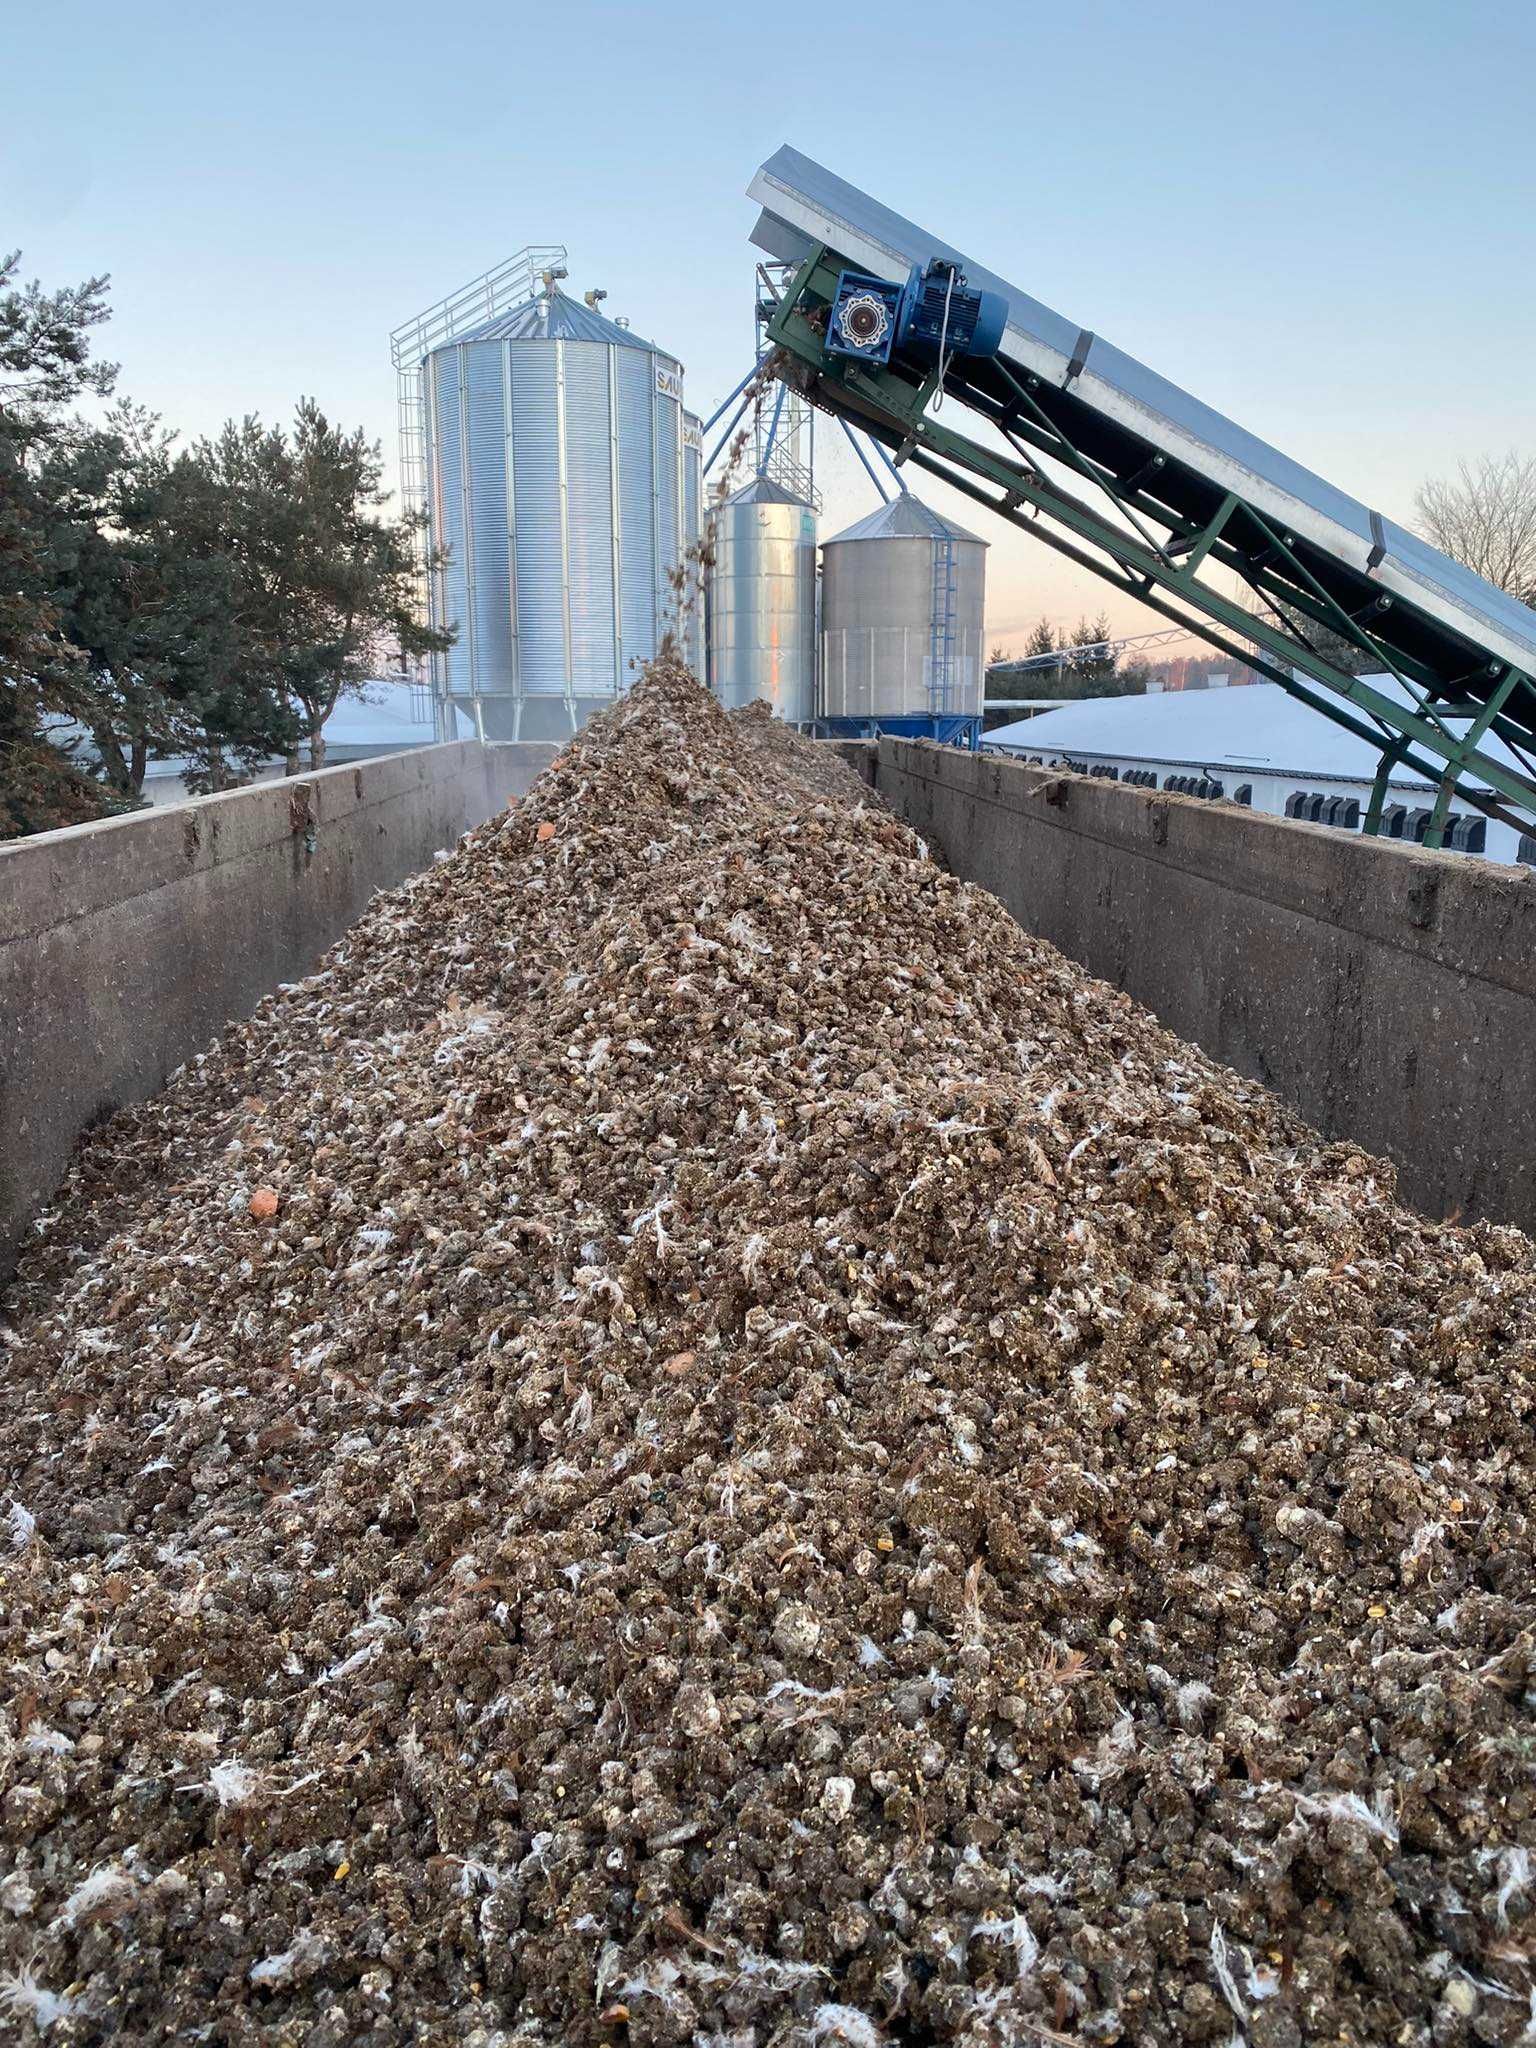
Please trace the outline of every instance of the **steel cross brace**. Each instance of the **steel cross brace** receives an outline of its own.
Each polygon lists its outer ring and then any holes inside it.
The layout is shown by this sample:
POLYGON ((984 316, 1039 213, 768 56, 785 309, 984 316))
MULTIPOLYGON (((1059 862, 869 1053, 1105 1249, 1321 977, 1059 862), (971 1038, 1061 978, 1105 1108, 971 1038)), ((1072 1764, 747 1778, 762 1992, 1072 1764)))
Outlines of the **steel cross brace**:
MULTIPOLYGON (((1241 578, 1284 619, 1286 633, 1316 654, 1292 615, 1298 613, 1355 646, 1398 680, 1419 709, 1434 717, 1428 701, 1444 692, 1445 679, 1429 666, 1403 653, 1390 654, 1360 622, 1363 615, 1347 614, 1297 557, 1291 537, 1282 535, 1253 507, 1229 492, 1209 522, 1190 521, 1155 499, 1147 487, 1168 465, 1164 455, 1153 454, 1124 482, 1083 454, 1058 425, 1050 420, 1026 387, 1041 388, 1032 374, 1021 384, 1003 363, 994 366, 1030 413, 1029 424, 996 398, 952 371, 951 382, 966 402, 988 419, 1023 456, 1020 437, 1028 435, 1046 452, 1071 465, 1111 499, 1117 510, 1158 553, 1168 559, 1196 548, 1191 568, 1212 551, 1215 560, 1241 578), (1262 545, 1256 553, 1245 548, 1225 531, 1238 511, 1258 530, 1262 545), (1162 545, 1146 533, 1139 514, 1169 528, 1172 538, 1162 545), (1289 581, 1275 564, 1288 566, 1289 581)), ((1530 741, 1529 731, 1496 716, 1488 727, 1519 753, 1530 741)), ((1456 680, 1464 684, 1498 675, 1505 664, 1495 660, 1456 680)), ((1383 613, 1392 609, 1393 597, 1383 592, 1375 596, 1370 610, 1383 613)), ((1529 680, 1517 671, 1515 681, 1529 680)))
MULTIPOLYGON (((1511 671, 1470 732, 1460 738, 1420 708, 1405 707, 1329 662, 1303 639, 1270 625, 1198 579, 1196 572, 1209 555, 1257 581, 1252 562, 1220 539, 1239 510, 1277 540, 1243 500, 1227 502, 1188 546, 1194 561, 1177 562, 1168 548, 1122 531, 1022 460, 1011 460, 926 417, 936 377, 919 386, 890 369, 831 356, 804 303, 830 305, 841 265, 824 247, 808 256, 769 324, 769 339, 810 372, 808 395, 829 411, 851 418, 910 460, 1241 661, 1247 661, 1299 699, 1383 752, 1383 770, 1399 763, 1483 812, 1523 831, 1536 815, 1536 785, 1477 746, 1523 674, 1511 671), (1486 791, 1460 786, 1469 773, 1487 785, 1486 791), (1233 642, 1252 642, 1258 658, 1233 642)), ((1103 487, 1129 517, 1113 481, 1095 469, 1044 417, 1053 453, 1103 487)), ((1380 659, 1374 640, 1342 612, 1355 643, 1380 659)), ((1334 624, 1335 601, 1319 590, 1320 612, 1319 623, 1334 624)), ((1148 502, 1136 508, 1169 526, 1177 523, 1167 510, 1148 502)), ((1379 824, 1380 804, 1373 797, 1369 819, 1379 824)), ((973 395, 963 387, 950 393, 969 403, 973 395)), ((1295 603, 1295 592, 1281 585, 1282 600, 1295 603)))
MULTIPOLYGON (((1212 550, 1216 561, 1239 576, 1272 606, 1281 603, 1340 634, 1404 680, 1409 677, 1433 692, 1441 680, 1427 667, 1401 656, 1391 662, 1298 564, 1299 578, 1288 583, 1273 569, 1272 560, 1283 551, 1268 528, 1259 554, 1245 550, 1225 532, 1234 512, 1257 516, 1242 500, 1229 493, 1210 522, 1188 521, 1150 496, 1146 487, 1166 466, 1166 458, 1155 454, 1128 480, 1122 482, 1086 457, 1029 401, 1044 426, 1030 426, 978 387, 965 385, 964 400, 996 426, 1022 455, 1018 440, 1026 433, 1047 453, 1069 463, 1108 495, 1118 511, 1144 534, 1137 513, 1169 528, 1173 536, 1166 544, 1149 543, 1169 560, 1192 547, 1200 548, 1199 560, 1212 550)), ((1003 368, 1008 383, 1020 390, 1016 380, 1003 368)), ((1307 644, 1294 625, 1290 629, 1307 644)))
MULTIPOLYGON (((1331 630, 1395 676, 1417 707, 1445 730, 1428 701, 1445 693, 1445 677, 1400 650, 1393 656, 1321 586, 1294 552, 1290 537, 1278 535, 1256 510, 1230 492, 1206 523, 1188 520, 1154 499, 1148 488, 1167 467, 1167 457, 1154 452, 1129 479, 1122 480, 1085 456, 1044 412, 1025 387, 1040 385, 1031 374, 1021 384, 1002 363, 996 368, 1026 406, 1030 420, 952 371, 950 381, 964 401, 988 419, 1027 461, 1021 438, 1028 435, 1046 452, 1071 465, 1108 496, 1118 511, 1148 539, 1137 513, 1169 528, 1173 538, 1153 549, 1167 559, 1196 549, 1188 567, 1196 567, 1207 553, 1241 579, 1282 618, 1285 634, 1316 654, 1295 614, 1331 630), (1255 554, 1227 535, 1233 513, 1243 513, 1260 532, 1261 548, 1255 554), (1289 581, 1275 565, 1277 561, 1290 566, 1289 581)), ((1484 727, 1505 741, 1522 761, 1531 738, 1528 729, 1496 715, 1484 727)), ((1498 676, 1505 665, 1496 659, 1454 680, 1464 686, 1498 676)), ((1379 593, 1371 609, 1385 613, 1393 606, 1391 595, 1379 593)), ((1378 745, 1388 736, 1378 731, 1362 735, 1378 745)), ((1190 628, 1209 639, 1207 628, 1195 621, 1190 628)), ((1513 684, 1529 680, 1516 670, 1513 684)), ((1510 693, 1502 691, 1500 707, 1510 693)))
MULTIPOLYGON (((1294 551, 1294 543, 1251 506, 1229 492, 1207 523, 1189 522, 1148 496, 1143 486, 1166 466, 1165 457, 1153 456, 1125 483, 1089 460, 1047 416, 1003 364, 998 366, 1003 378, 1025 403, 1038 426, 1032 429, 980 388, 962 384, 965 400, 992 422, 1021 454, 1020 433, 1032 432, 1036 443, 1094 483, 1164 560, 1187 554, 1186 568, 1194 570, 1208 553, 1245 582, 1283 619, 1285 636, 1318 653, 1291 614, 1299 614, 1355 646, 1400 683, 1418 711, 1455 743, 1430 702, 1444 690, 1444 679, 1425 664, 1387 649, 1319 583, 1294 551), (1257 553, 1245 549, 1226 532, 1234 513, 1242 513, 1258 532, 1262 545, 1257 553), (1168 527, 1173 537, 1161 545, 1147 534, 1138 513, 1168 527), (1289 581, 1275 565, 1279 562, 1290 570, 1289 581)), ((1518 753, 1529 741, 1529 733, 1495 715, 1481 730, 1492 730, 1518 753)), ((1392 609, 1392 596, 1379 592, 1370 609, 1384 613, 1392 609)), ((1494 660, 1476 680, 1499 674, 1503 664, 1494 660)), ((1377 732, 1364 735, 1379 745, 1388 735, 1377 732)), ((1210 638, 1198 621, 1191 628, 1210 638)), ((1528 679, 1516 670, 1514 684, 1528 679)), ((1471 673, 1458 680, 1471 683, 1471 673)))

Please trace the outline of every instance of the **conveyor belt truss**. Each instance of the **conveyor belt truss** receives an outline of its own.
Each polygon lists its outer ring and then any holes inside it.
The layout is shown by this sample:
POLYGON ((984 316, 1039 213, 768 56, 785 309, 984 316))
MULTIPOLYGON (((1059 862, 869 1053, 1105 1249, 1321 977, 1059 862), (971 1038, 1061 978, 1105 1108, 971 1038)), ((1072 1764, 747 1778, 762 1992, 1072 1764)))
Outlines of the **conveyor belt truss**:
MULTIPOLYGON (((1536 616, 1394 527, 1393 541, 1415 548, 1414 570, 1457 580, 1451 600, 1431 587, 1422 605, 1375 573, 1384 550, 1330 546, 1322 518, 1286 519, 1276 490, 1234 488, 1232 465, 1200 461, 1197 447, 1107 408, 1085 394, 1075 356, 1055 375, 1024 362, 1011 322, 998 357, 928 366, 896 356, 884 367, 830 353, 825 327, 841 273, 871 266, 870 239, 851 233, 845 246, 815 238, 801 212, 788 236, 771 220, 769 239, 805 254, 769 325, 776 372, 818 405, 1037 537, 1123 592, 1254 668, 1379 750, 1381 762, 1364 828, 1378 830, 1390 774, 1406 768, 1438 787, 1425 845, 1440 846, 1453 800, 1527 831, 1536 830, 1536 686, 1530 669, 1510 658, 1508 633, 1478 629, 1480 606, 1536 637, 1536 616), (957 429, 954 408, 936 417, 940 397, 964 408, 988 439, 957 429), (1229 571, 1250 595, 1247 604, 1212 580, 1215 569, 1229 571), (1332 657, 1341 641, 1354 653, 1347 666, 1332 657)), ((840 209, 828 206, 808 217, 825 225, 840 209)), ((897 245, 889 275, 911 251, 897 245)), ((1292 464, 1290 474, 1329 490, 1292 464)), ((810 166, 842 194, 853 191, 810 166)))

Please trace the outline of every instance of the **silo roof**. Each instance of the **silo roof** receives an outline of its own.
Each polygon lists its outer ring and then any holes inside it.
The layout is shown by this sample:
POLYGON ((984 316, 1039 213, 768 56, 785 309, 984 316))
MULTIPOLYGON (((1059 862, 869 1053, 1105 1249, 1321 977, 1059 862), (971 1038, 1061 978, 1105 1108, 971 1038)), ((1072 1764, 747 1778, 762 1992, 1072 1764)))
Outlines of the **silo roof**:
POLYGON ((454 334, 451 344, 506 339, 567 339, 636 348, 665 355, 656 345, 580 301, 558 292, 539 294, 473 328, 454 334))
POLYGON ((726 502, 730 504, 780 504, 791 505, 804 509, 810 509, 804 498, 759 474, 731 495, 726 502))
POLYGON ((843 542, 913 537, 949 538, 984 546, 988 544, 955 522, 938 514, 908 491, 903 491, 868 516, 829 540, 825 545, 836 545, 843 542))

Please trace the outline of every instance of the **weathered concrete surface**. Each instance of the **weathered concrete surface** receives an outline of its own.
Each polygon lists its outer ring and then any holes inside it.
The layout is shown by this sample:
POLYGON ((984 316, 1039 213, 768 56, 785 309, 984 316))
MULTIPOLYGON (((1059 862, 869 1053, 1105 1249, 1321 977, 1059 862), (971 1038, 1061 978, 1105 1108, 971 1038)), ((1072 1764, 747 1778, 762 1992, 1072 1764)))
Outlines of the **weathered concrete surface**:
MULTIPOLYGON (((838 750, 967 877, 992 889, 1022 923, 1146 1003, 1176 1031, 1274 1088, 1326 1132, 1355 1139, 1398 1162, 1404 1196, 1431 1213, 1503 1217, 1536 1229, 1536 876, 1456 855, 1436 855, 1211 805, 906 741, 838 750)), ((27 1225, 57 1186, 79 1132, 114 1108, 155 1093, 175 1067, 279 982, 305 973, 381 887, 392 886, 528 787, 555 747, 470 742, 407 753, 0 847, 0 1279, 27 1225)))
POLYGON ((175 1068, 279 983, 303 974, 360 913, 373 894, 424 868, 438 850, 521 794, 558 750, 551 745, 463 743, 426 748, 0 846, 0 1280, 10 1272, 21 1235, 60 1181, 79 1132, 115 1109, 155 1093, 175 1068))
POLYGON ((878 744, 871 740, 827 740, 820 742, 846 762, 871 788, 876 785, 878 768, 878 744))
POLYGON ((1536 874, 1455 854, 1437 854, 1211 804, 918 743, 882 740, 876 782, 882 797, 941 849, 954 872, 995 892, 1022 924, 1146 1004, 1175 1031, 1278 1092, 1325 1134, 1351 1138, 1398 1164, 1402 1196, 1427 1214, 1494 1217, 1536 1227, 1536 874))

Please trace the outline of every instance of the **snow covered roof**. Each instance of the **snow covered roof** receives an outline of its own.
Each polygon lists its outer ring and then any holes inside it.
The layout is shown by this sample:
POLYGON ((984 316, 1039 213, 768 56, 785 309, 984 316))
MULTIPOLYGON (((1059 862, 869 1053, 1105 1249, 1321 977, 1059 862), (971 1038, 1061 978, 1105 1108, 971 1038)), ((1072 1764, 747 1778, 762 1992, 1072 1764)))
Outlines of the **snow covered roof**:
MULTIPOLYGON (((1276 774, 1370 781, 1380 763, 1378 750, 1292 696, 1277 683, 1262 683, 1249 686, 1082 700, 988 731, 982 747, 1025 754, 1090 756, 1110 762, 1141 761, 1276 774)), ((1364 677, 1379 694, 1407 704, 1407 695, 1392 677, 1364 677)), ((1485 738, 1483 747, 1518 766, 1500 741, 1485 738)), ((1401 778, 1422 786, 1422 779, 1408 772, 1401 778)))
POLYGON ((870 514, 824 544, 837 545, 843 542, 911 537, 946 537, 984 546, 988 544, 953 521, 935 512, 909 491, 903 491, 870 514))
MULTIPOLYGON (((326 748, 357 747, 402 749, 434 743, 434 726, 430 707, 424 695, 417 697, 409 684, 387 678, 367 683, 363 697, 348 696, 341 699, 325 725, 326 748)), ((460 712, 461 737, 473 737, 472 727, 460 712)))

